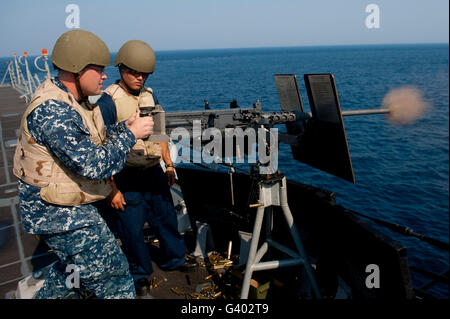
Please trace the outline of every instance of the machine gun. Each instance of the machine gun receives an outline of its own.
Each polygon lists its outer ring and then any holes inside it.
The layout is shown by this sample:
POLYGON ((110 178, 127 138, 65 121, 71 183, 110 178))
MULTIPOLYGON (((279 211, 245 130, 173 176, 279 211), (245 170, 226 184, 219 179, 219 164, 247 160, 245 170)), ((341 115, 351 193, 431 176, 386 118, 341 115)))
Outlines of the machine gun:
POLYGON ((170 135, 176 128, 182 128, 188 131, 191 137, 195 135, 193 131, 196 123, 199 129, 215 128, 223 134, 228 129, 266 128, 267 130, 278 124, 286 124, 287 133, 278 133, 278 141, 290 145, 294 159, 354 183, 355 179, 342 116, 390 113, 389 109, 375 109, 351 111, 341 111, 335 80, 333 74, 305 74, 304 76, 311 112, 305 112, 298 87, 296 76, 292 74, 278 74, 274 76, 282 111, 264 113, 258 100, 251 108, 240 108, 234 100, 230 105, 230 109, 224 109, 214 110, 209 108, 209 103, 205 101, 205 110, 195 111, 166 112, 155 123, 154 136, 170 135))

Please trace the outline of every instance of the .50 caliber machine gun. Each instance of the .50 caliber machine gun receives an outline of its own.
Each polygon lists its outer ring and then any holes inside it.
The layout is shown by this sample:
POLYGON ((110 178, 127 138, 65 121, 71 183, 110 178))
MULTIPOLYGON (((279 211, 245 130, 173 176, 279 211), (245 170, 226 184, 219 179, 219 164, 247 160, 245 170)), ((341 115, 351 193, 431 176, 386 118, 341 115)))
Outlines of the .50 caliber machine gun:
POLYGON ((294 159, 302 162, 354 183, 355 180, 342 116, 389 113, 389 109, 378 109, 351 111, 341 111, 335 81, 332 74, 305 74, 304 78, 308 95, 311 113, 305 112, 298 87, 296 76, 291 74, 279 74, 274 76, 282 110, 277 112, 263 112, 259 100, 250 108, 240 108, 234 100, 230 109, 211 110, 206 101, 205 110, 198 111, 162 112, 155 110, 146 110, 147 115, 153 115, 155 123, 154 133, 150 140, 157 141, 166 141, 173 130, 180 128, 187 130, 192 138, 195 125, 202 130, 214 128, 223 133, 228 129, 245 129, 250 128, 257 129, 263 127, 268 129, 278 124, 286 124, 287 133, 278 133, 278 141, 290 145, 293 153, 294 159))

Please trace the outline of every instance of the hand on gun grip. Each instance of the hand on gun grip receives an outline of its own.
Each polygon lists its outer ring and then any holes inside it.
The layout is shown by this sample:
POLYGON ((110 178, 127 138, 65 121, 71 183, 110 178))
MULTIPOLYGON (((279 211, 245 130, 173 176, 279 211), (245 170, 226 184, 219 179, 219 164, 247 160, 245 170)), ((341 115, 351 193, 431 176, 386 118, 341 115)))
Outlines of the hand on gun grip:
POLYGON ((147 137, 153 133, 153 128, 154 124, 153 119, 151 116, 147 116, 143 117, 139 116, 139 110, 137 110, 137 112, 131 116, 126 120, 126 125, 132 132, 137 139, 143 139, 147 137))

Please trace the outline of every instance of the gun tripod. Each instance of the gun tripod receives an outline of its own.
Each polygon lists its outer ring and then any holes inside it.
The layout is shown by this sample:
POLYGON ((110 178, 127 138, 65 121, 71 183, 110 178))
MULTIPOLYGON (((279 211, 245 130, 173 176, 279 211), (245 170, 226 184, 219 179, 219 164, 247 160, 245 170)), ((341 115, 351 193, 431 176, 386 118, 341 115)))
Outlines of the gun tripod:
POLYGON ((251 278, 254 271, 258 271, 276 269, 283 267, 298 265, 304 265, 307 276, 311 284, 315 298, 320 299, 320 292, 313 273, 291 213, 288 205, 286 179, 284 175, 280 174, 276 174, 272 178, 264 180, 263 178, 259 184, 259 203, 250 206, 257 208, 249 254, 241 291, 241 299, 247 299, 249 291, 251 278), (273 240, 271 236, 273 211, 272 206, 281 206, 286 221, 288 225, 297 251, 295 251, 273 240), (286 259, 260 262, 261 260, 268 251, 269 246, 279 250, 291 257, 286 259), (258 250, 259 240, 264 217, 266 217, 266 239, 258 250))

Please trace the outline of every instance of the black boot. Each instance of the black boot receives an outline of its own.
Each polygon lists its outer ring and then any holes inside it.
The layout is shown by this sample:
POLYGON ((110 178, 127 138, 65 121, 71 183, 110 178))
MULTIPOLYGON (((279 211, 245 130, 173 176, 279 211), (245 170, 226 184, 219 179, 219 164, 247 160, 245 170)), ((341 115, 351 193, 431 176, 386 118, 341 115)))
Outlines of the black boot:
POLYGON ((134 281, 135 288, 137 296, 146 296, 149 290, 149 283, 147 279, 148 278, 142 278, 134 281))
POLYGON ((176 271, 177 270, 184 272, 190 272, 196 269, 198 265, 194 260, 185 260, 185 262, 178 267, 177 267, 176 271))

